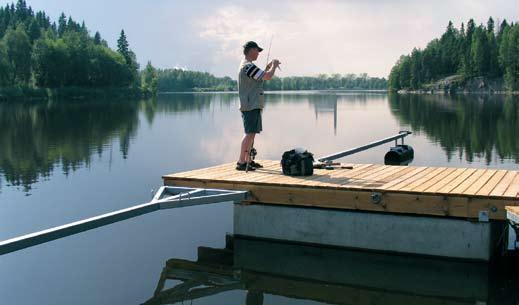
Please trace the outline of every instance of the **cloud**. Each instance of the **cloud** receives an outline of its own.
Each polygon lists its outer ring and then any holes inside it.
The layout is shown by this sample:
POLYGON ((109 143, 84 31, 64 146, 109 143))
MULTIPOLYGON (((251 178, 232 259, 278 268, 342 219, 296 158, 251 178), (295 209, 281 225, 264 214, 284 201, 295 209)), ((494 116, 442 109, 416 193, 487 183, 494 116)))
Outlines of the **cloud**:
MULTIPOLYGON (((318 2, 288 3, 278 10, 254 9, 233 5, 222 7, 213 14, 198 23, 200 38, 218 44, 218 50, 212 55, 214 62, 235 60, 241 56, 241 46, 245 41, 254 40, 267 48, 271 36, 273 36, 272 56, 281 59, 286 75, 314 75, 320 73, 366 73, 384 76, 399 55, 384 47, 388 44, 384 42, 394 33, 395 27, 401 26, 401 22, 387 16, 387 11, 357 4, 336 3, 330 2, 318 2)), ((406 24, 419 31, 425 20, 408 20, 406 24)), ((259 60, 262 65, 264 57, 259 60)))
POLYGON ((261 11, 257 11, 253 14, 244 9, 237 6, 229 6, 217 10, 216 14, 199 23, 201 30, 199 35, 203 39, 213 40, 219 42, 220 49, 218 50, 219 55, 228 56, 235 56, 243 43, 249 40, 255 40, 259 42, 261 40, 272 32, 271 20, 269 15, 261 11))
MULTIPOLYGON (((441 0, 434 1, 414 0, 299 0, 295 1, 267 0, 256 2, 231 0, 209 1, 157 0, 152 2, 115 0, 92 0, 88 2, 76 0, 30 0, 30 5, 37 10, 44 10, 55 19, 62 11, 79 21, 84 20, 91 31, 99 30, 113 48, 122 27, 127 32, 131 47, 136 53, 142 66, 150 59, 154 65, 163 68, 177 66, 235 77, 237 66, 241 56, 241 46, 245 41, 254 40, 267 49, 272 34, 273 38, 271 57, 282 60, 281 76, 296 75, 315 75, 321 73, 367 73, 373 76, 387 76, 392 66, 401 55, 410 53, 414 47, 423 48, 431 40, 440 36, 451 19, 456 27, 474 17, 476 24, 485 23, 490 15, 496 20, 519 21, 519 0, 461 0, 457 1, 441 0)), ((267 59, 264 51, 258 62, 263 65, 267 59)), ((0 4, 8 4, 12 0, 0 0, 0 4)))
MULTIPOLYGON (((271 56, 281 59, 283 70, 282 75, 315 75, 319 73, 367 73, 373 76, 387 76, 392 66, 400 55, 410 53, 414 47, 423 48, 431 40, 441 35, 450 19, 458 26, 470 18, 475 18, 477 22, 485 22, 489 15, 510 18, 503 7, 517 7, 518 5, 501 0, 499 5, 479 1, 468 1, 454 2, 442 1, 431 3, 419 1, 281 1, 265 1, 260 7, 233 4, 223 6, 196 23, 200 38, 218 46, 216 52, 211 55, 215 64, 221 67, 218 73, 233 75, 241 53, 241 45, 247 40, 255 40, 261 45, 267 46, 271 36, 274 35, 271 56)), ((257 60, 262 66, 265 62, 265 54, 257 60)))

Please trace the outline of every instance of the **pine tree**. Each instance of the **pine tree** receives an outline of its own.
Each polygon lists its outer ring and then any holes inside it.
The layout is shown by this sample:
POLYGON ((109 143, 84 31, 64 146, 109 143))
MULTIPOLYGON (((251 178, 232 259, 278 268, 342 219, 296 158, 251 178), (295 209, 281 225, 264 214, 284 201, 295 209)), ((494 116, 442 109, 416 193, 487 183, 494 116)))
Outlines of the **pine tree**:
POLYGON ((29 11, 25 0, 18 0, 17 4, 16 5, 16 17, 18 22, 24 22, 29 16, 29 11))
POLYGON ((487 27, 487 47, 488 49, 487 54, 489 58, 488 59, 488 72, 491 77, 495 77, 499 76, 502 72, 499 64, 498 57, 499 50, 498 49, 498 43, 495 34, 494 30, 490 31, 489 32, 487 27))
POLYGON ((519 46, 516 41, 519 41, 519 24, 514 26, 505 27, 502 34, 502 41, 501 41, 499 58, 502 65, 504 71, 504 75, 505 85, 509 90, 519 90, 519 46))
POLYGON ((419 89, 421 84, 422 84, 422 76, 423 72, 422 65, 422 59, 421 52, 415 48, 412 52, 410 60, 410 87, 413 89, 419 89))
POLYGON ((58 36, 60 37, 64 36, 63 35, 67 30, 67 19, 65 14, 63 13, 62 13, 59 18, 58 23, 58 36))
POLYGON ((501 35, 503 32, 505 28, 509 26, 505 18, 500 25, 498 32, 498 36, 502 36, 501 35))
POLYGON ((494 21, 492 17, 489 17, 488 21, 487 22, 487 30, 488 32, 492 32, 493 34, 494 30, 494 21))
POLYGON ((97 30, 94 37, 94 43, 97 45, 101 44, 101 39, 102 39, 100 34, 97 30))
POLYGON ((476 76, 486 75, 488 72, 488 58, 489 60, 488 51, 488 44, 487 37, 484 30, 482 26, 479 26, 475 31, 472 37, 471 50, 471 55, 473 66, 473 71, 476 76))
POLYGON ((129 50, 129 44, 126 37, 124 30, 121 30, 120 36, 117 42, 118 49, 117 49, 120 54, 125 58, 127 64, 131 64, 131 60, 129 50))
POLYGON ((36 20, 32 20, 29 25, 29 27, 27 31, 27 33, 29 36, 31 43, 32 43, 36 40, 41 36, 41 29, 36 20))
POLYGON ((458 34, 451 21, 449 21, 446 31, 442 36, 440 40, 440 44, 442 45, 441 52, 441 58, 442 62, 441 67, 442 74, 447 75, 455 73, 458 67, 459 58, 458 41, 458 34))

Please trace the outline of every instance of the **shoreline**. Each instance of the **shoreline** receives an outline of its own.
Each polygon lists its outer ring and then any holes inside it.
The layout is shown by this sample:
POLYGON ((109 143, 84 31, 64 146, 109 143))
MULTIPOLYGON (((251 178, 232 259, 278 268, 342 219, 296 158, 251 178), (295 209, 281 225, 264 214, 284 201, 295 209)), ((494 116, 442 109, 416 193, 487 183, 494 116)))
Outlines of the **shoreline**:
POLYGON ((144 98, 149 97, 152 95, 135 88, 85 88, 77 87, 55 88, 18 88, 0 88, 0 102, 19 101, 45 101, 51 99, 66 99, 81 100, 95 98, 144 98))
POLYGON ((422 89, 418 90, 408 90, 388 91, 388 93, 394 93, 404 95, 408 94, 417 95, 519 95, 519 91, 492 91, 494 90, 486 91, 460 91, 454 90, 456 91, 446 90, 429 90, 422 89))

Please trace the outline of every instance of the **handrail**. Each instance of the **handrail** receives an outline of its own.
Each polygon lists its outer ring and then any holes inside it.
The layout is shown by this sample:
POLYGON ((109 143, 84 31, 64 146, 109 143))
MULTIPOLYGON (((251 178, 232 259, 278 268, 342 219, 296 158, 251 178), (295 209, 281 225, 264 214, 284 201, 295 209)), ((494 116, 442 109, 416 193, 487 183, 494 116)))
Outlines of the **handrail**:
POLYGON ((376 141, 370 143, 362 146, 357 147, 344 151, 325 156, 318 158, 318 161, 325 163, 329 163, 334 160, 366 150, 392 141, 397 141, 398 139, 402 139, 402 144, 405 137, 413 133, 410 131, 400 131, 398 134, 393 136, 376 141))

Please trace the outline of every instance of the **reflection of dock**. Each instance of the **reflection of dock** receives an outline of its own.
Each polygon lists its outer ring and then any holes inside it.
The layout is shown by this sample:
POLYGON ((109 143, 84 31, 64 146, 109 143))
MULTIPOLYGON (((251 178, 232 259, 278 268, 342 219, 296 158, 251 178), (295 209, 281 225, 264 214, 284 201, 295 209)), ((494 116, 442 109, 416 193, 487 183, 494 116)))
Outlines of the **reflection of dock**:
POLYGON ((251 191, 247 202, 254 205, 241 204, 235 206, 235 234, 240 235, 355 248, 460 258, 489 261, 505 226, 506 214, 505 206, 519 205, 519 176, 517 171, 484 169, 388 166, 368 164, 355 164, 352 169, 316 170, 312 177, 290 177, 282 175, 278 161, 264 161, 265 168, 254 172, 237 172, 232 163, 208 168, 164 176, 164 184, 169 185, 244 190, 251 191))
POLYGON ((326 114, 330 113, 333 114, 334 133, 336 136, 337 128, 337 95, 332 95, 326 94, 328 95, 311 95, 307 98, 309 98, 309 102, 314 105, 316 121, 318 118, 319 114, 326 114))
POLYGON ((175 259, 168 260, 161 276, 153 297, 143 304, 172 304, 206 297, 232 290, 247 290, 246 304, 262 304, 263 295, 267 294, 334 304, 444 304, 486 304, 489 294, 488 274, 484 265, 472 263, 457 262, 371 253, 243 239, 230 239, 225 249, 217 249, 198 247, 198 261, 175 259), (182 282, 171 288, 166 288, 169 280, 176 280, 182 282))

